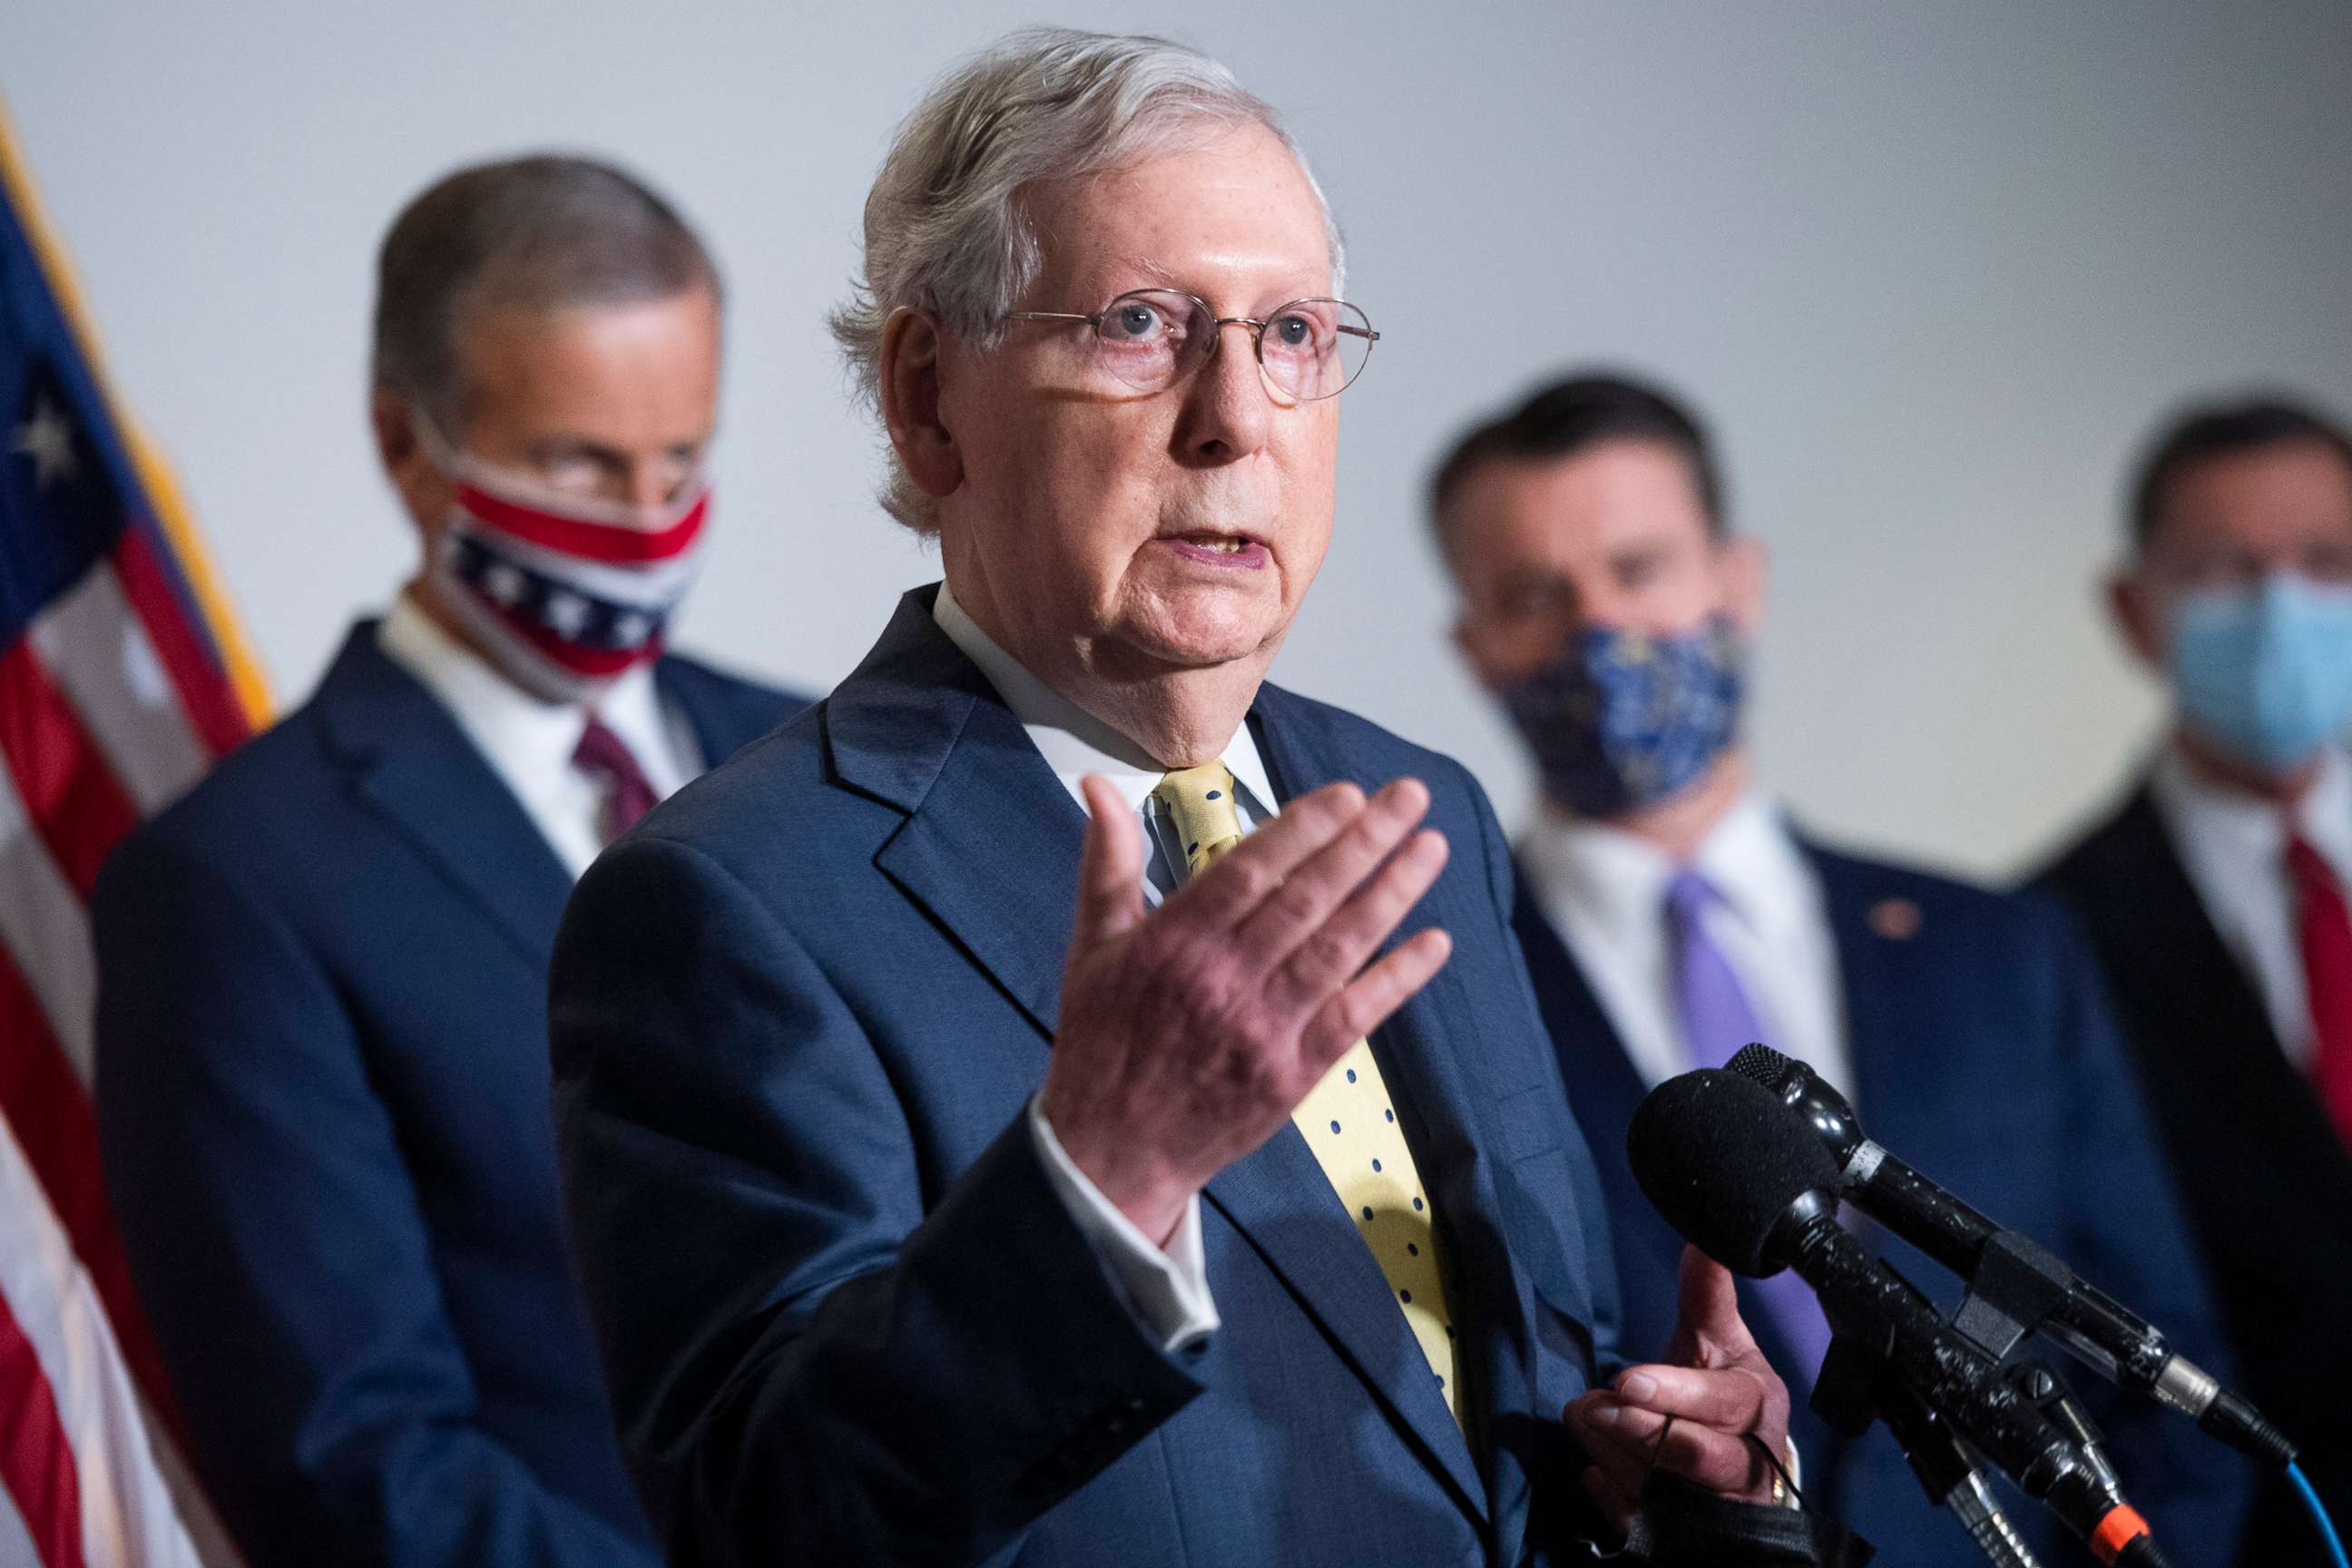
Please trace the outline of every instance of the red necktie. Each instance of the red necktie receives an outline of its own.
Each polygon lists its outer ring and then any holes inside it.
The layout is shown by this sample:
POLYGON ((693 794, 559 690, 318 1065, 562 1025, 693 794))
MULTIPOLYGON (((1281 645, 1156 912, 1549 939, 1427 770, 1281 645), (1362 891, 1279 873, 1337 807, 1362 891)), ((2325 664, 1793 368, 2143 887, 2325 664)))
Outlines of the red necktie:
POLYGON ((2298 931, 2316 1048, 2312 1078, 2321 1102, 2347 1146, 2352 1146, 2352 922, 2341 888, 2327 863, 2300 835, 2290 830, 2286 858, 2295 889, 2298 931))
POLYGON ((572 764, 604 786, 607 795, 600 830, 603 841, 608 844, 627 831, 656 804, 658 796, 625 742, 613 731, 592 715, 573 752, 572 764))

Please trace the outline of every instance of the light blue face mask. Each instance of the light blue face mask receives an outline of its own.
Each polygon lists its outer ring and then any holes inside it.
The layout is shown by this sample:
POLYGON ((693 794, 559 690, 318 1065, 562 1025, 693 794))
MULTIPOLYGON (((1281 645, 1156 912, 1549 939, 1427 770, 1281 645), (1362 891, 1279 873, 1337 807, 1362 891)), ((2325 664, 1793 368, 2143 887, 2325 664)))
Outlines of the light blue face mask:
POLYGON ((2168 664, 2177 701, 2187 727, 2232 760, 2275 777, 2290 773, 2343 731, 2352 714, 2352 588, 2318 585, 2293 574, 2268 577, 2260 586, 2196 590, 2178 600, 2169 617, 2168 664))

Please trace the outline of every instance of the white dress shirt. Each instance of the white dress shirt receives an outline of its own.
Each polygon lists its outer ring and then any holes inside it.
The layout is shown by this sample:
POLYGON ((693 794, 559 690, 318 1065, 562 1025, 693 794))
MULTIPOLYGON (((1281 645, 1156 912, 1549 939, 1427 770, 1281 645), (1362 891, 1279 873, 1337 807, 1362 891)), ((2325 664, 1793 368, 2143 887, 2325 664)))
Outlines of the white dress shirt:
MULTIPOLYGON (((977 666, 1015 715, 1064 787, 1085 807, 1079 782, 1090 773, 1106 778, 1137 812, 1149 853, 1142 895, 1154 905, 1178 887, 1186 859, 1171 817, 1150 795, 1167 771, 1130 741, 1048 686, 998 646, 964 612, 944 583, 934 605, 935 624, 977 666)), ((1034 1097, 1027 1120, 1050 1182, 1142 1321, 1170 1351, 1198 1343, 1220 1323, 1206 1277, 1199 1197, 1195 1194, 1164 1251, 1110 1203, 1066 1154, 1034 1097)), ((1275 814, 1274 793, 1245 719, 1221 754, 1234 779, 1244 833, 1275 814)))
MULTIPOLYGON (((1681 868, 1664 850, 1630 833, 1548 809, 1520 836, 1518 857, 1538 905, 1577 961, 1639 1075, 1653 1086, 1694 1066, 1676 1019, 1672 933, 1664 900, 1668 885, 1681 868)), ((1737 803, 1704 838, 1691 862, 1720 895, 1701 915, 1706 931, 1734 972, 1772 1048, 1802 1061, 1853 1098, 1835 945, 1818 879, 1776 812, 1752 794, 1737 803)))
MULTIPOLYGON (((609 792, 605 782, 574 766, 572 759, 593 710, 583 704, 548 702, 522 689, 443 629, 405 593, 389 607, 375 631, 379 651, 416 679, 445 708, 524 809, 573 878, 583 873, 604 846, 600 825, 609 792)), ((683 714, 667 710, 658 696, 650 665, 636 665, 599 695, 593 712, 626 744, 658 798, 667 796, 705 766, 691 726, 683 714)))
MULTIPOLYGON (((2287 809, 2200 776, 2171 746, 2165 747, 2149 773, 2150 794, 2160 821, 2206 912, 2226 947, 2259 995, 2286 1057, 2307 1071, 2316 1051, 2297 925, 2295 888, 2285 860, 2287 809)), ((2352 889, 2352 760, 2333 745, 2324 752, 2315 784, 2292 809, 2298 830, 2347 889, 2352 889)))

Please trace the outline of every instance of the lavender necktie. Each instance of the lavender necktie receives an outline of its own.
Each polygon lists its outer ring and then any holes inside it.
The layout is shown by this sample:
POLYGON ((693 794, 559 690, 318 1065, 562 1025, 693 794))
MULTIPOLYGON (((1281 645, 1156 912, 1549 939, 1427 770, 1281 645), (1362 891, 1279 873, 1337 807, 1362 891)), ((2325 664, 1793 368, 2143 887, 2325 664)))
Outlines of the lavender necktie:
MULTIPOLYGON (((1721 895, 1695 868, 1678 871, 1665 889, 1664 912, 1670 941, 1676 1020, 1694 1068, 1722 1068, 1742 1046, 1762 1040, 1764 1033, 1735 971, 1706 930, 1704 913, 1721 895)), ((1812 1292, 1793 1271, 1785 1271, 1752 1283, 1765 1311, 1796 1359, 1793 1370, 1804 1386, 1796 1390, 1800 1397, 1814 1380, 1832 1335, 1812 1292)))

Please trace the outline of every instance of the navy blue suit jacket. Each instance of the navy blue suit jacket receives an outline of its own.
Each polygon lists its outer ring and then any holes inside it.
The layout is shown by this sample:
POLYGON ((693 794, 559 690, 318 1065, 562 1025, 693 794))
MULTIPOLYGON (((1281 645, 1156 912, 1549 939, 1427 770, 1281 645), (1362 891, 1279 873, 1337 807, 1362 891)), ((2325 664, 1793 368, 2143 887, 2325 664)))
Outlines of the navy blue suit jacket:
MULTIPOLYGON (((1871 1137, 1986 1214, 2053 1248, 2086 1279, 2162 1327, 2189 1358, 2218 1373, 2224 1360, 2213 1301, 2089 958, 2063 913, 2049 900, 1998 894, 1914 870, 1834 853, 1801 845, 1822 884, 1841 981, 1853 1081, 1845 1085, 1871 1137)), ((1626 1129, 1645 1089, 1576 962, 1526 890, 1516 919, 1578 1117, 1598 1158, 1615 1238, 1629 1357, 1658 1353, 1675 1325, 1675 1274, 1683 1242, 1644 1201, 1623 1156, 1626 1129)), ((2103 1426, 2127 1490, 2175 1562, 2221 1561, 2245 1507, 2251 1480, 2241 1462, 2183 1419, 2143 1401, 2123 1402, 2087 1368, 2042 1350, 2103 1426)), ((1936 1516, 1883 1425, 1857 1442, 1840 1441, 1804 1408, 1792 1426, 1806 1457, 1806 1495, 1879 1546, 1890 1563, 1963 1568, 1983 1558, 1956 1521, 1936 1516)), ((1905 1276, 1950 1310, 1962 1292, 1955 1278, 1899 1240, 1871 1228, 1865 1238, 1905 1276)), ((1744 1315, 1801 1405, 1817 1367, 1796 1367, 1746 1287, 1744 1315)), ((2039 1507, 2010 1489, 2008 1510, 2052 1561, 2070 1561, 2079 1546, 2057 1547, 2039 1507)))
MULTIPOLYGON (((572 1288, 559 1219, 544 1039, 545 969, 571 878, 535 825, 436 699, 380 651, 362 623, 306 706, 227 759, 187 798, 130 837, 104 868, 93 910, 101 969, 97 1090, 108 1190, 207 1487, 253 1566, 321 1563, 554 1565, 656 1561, 614 1443, 597 1363, 572 1288)), ((689 719, 706 758, 721 760, 802 703, 672 658, 656 671, 661 693, 689 719)))
MULTIPOLYGON (((2212 1273, 2249 1397, 2304 1450, 2301 1464, 2342 1528, 2352 1524, 2352 1360, 2344 1350, 2352 1318, 2352 1160, 2305 1077, 2287 1060, 2263 1004, 2209 918, 2145 785, 2043 872, 2041 884, 2073 904, 2104 969, 2140 1078, 2212 1273)), ((2269 1483, 2239 1558, 2247 1568, 2295 1568, 2326 1561, 2295 1500, 2278 1479, 2269 1483)))
POLYGON ((1508 929, 1511 877, 1505 842, 1479 789, 1460 766, 1338 710, 1265 687, 1251 722, 1283 798, 1344 777, 1370 789, 1407 773, 1426 780, 1453 859, 1403 929, 1442 924, 1454 938, 1452 961, 1372 1041, 1443 1228, 1464 1336, 1465 1441, 1368 1250, 1294 1128, 1212 1181, 1202 1205, 1208 1277, 1224 1324, 1197 1353, 1169 1353, 1143 1329, 1046 1180, 1024 1116, 1047 1064, 1079 870, 1084 817, 1003 702, 933 623, 930 590, 908 594, 878 646, 828 700, 665 804, 583 879, 559 939, 551 989, 558 1136, 570 1221, 629 1460, 675 1564, 1006 1563, 1144 1568, 1407 1564, 1433 1568, 1546 1560, 1581 1500, 1559 1411, 1593 1379, 1613 1297, 1595 1181, 1508 929))

